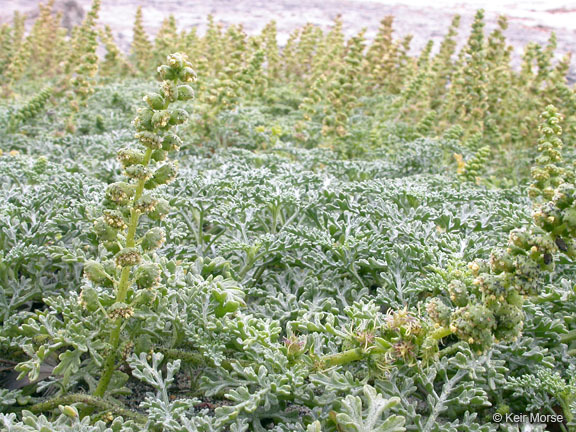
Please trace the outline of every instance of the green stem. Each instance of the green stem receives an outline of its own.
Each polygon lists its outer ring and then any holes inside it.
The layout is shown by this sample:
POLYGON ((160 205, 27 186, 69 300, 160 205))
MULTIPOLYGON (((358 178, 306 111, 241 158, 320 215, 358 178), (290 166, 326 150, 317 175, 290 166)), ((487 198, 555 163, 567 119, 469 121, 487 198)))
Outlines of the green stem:
POLYGON ((203 229, 204 221, 203 215, 204 217, 204 212, 200 211, 197 234, 197 244, 200 249, 203 247, 204 243, 204 233, 203 229))
POLYGON ((258 258, 259 260, 260 254, 252 259, 248 258, 248 260, 244 266, 240 271, 238 275, 239 280, 242 280, 253 266, 255 262, 256 262, 258 258))
MULTIPOLYGON (((323 369, 335 366, 347 364, 356 361, 360 360, 366 356, 364 355, 370 354, 370 351, 366 351, 359 348, 351 349, 343 352, 325 356, 320 359, 320 364, 323 369)), ((430 336, 437 341, 453 333, 451 330, 443 327, 436 330, 430 336)), ((373 351, 373 353, 381 353, 382 351, 378 350, 373 351)))
MULTIPOLYGON (((116 352, 119 345, 122 322, 122 318, 117 318, 114 322, 114 326, 110 334, 109 345, 111 346, 111 350, 106 359, 104 366, 104 370, 93 396, 101 397, 104 395, 111 379, 115 368, 116 352)), ((129 283, 130 269, 129 267, 124 267, 122 271, 121 278, 116 299, 117 302, 122 302, 125 297, 129 283)))
POLYGON ((449 328, 441 327, 433 332, 430 336, 435 340, 439 340, 452 334, 453 333, 449 328))
POLYGON ((199 367, 208 365, 205 359, 200 353, 196 352, 192 352, 179 349, 166 349, 158 347, 154 350, 160 352, 165 356, 166 359, 179 359, 193 366, 199 367))
POLYGON ((257 269, 252 278, 253 282, 250 286, 252 287, 255 286, 258 281, 262 275, 266 268, 267 264, 271 263, 270 262, 274 262, 274 260, 273 260, 269 262, 264 264, 257 269))
POLYGON ((364 357, 364 352, 359 348, 351 349, 343 352, 325 356, 320 359, 321 364, 323 368, 329 368, 335 366, 347 364, 356 361, 360 360, 364 357))
MULTIPOLYGON (((104 370, 93 396, 102 397, 106 391, 115 369, 115 365, 120 339, 120 335, 123 321, 120 317, 115 319, 109 340, 110 351, 104 364, 104 370)), ((145 184, 145 180, 139 180, 137 186, 131 210, 131 213, 126 240, 126 247, 134 247, 135 243, 135 239, 140 213, 135 208, 137 201, 141 198, 145 184)), ((123 267, 115 301, 117 303, 123 303, 126 299, 128 290, 130 286, 130 267, 123 267)), ((147 149, 143 165, 147 166, 150 161, 152 153, 152 149, 147 149)))
POLYGON ((571 410, 570 405, 567 400, 563 397, 559 397, 558 400, 563 411, 564 417, 567 423, 570 424, 572 423, 574 417, 571 410))
POLYGON ((113 412, 123 417, 132 419, 139 423, 143 424, 147 422, 147 417, 143 415, 97 397, 78 393, 53 398, 43 402, 38 403, 30 407, 30 411, 34 413, 39 413, 55 409, 60 405, 68 405, 76 403, 81 403, 92 406, 92 407, 113 412))
POLYGON ((466 345, 462 342, 457 342, 439 351, 438 356, 438 358, 442 358, 453 354, 460 350, 460 348, 464 348, 465 346, 466 345))
POLYGON ((139 212, 132 208, 131 211, 130 221, 128 229, 128 233, 126 239, 126 247, 134 247, 136 230, 139 218, 139 212))
MULTIPOLYGON (((340 353, 332 354, 320 358, 320 363, 324 369, 334 366, 339 366, 357 361, 363 359, 365 355, 370 353, 359 348, 354 348, 340 353)), ((452 332, 449 328, 442 327, 432 333, 431 337, 434 339, 439 340, 452 334, 452 332)), ((382 351, 373 351, 377 353, 382 351)))

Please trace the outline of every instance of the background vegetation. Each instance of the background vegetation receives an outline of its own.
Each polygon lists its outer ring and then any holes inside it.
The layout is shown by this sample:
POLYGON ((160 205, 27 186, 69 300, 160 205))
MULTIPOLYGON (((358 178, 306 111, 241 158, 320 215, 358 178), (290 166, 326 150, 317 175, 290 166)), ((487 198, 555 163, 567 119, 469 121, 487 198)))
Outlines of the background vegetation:
POLYGON ((2 197, 0 204, 0 347, 4 388, 0 388, 0 424, 7 431, 403 431, 520 431, 523 425, 494 423, 494 414, 539 412, 562 414, 564 422, 534 426, 532 430, 576 430, 576 313, 573 260, 576 253, 576 197, 574 154, 576 96, 566 80, 571 57, 556 58, 554 35, 546 46, 527 45, 520 69, 511 66, 511 49, 505 40, 506 18, 489 35, 484 32, 483 12, 478 10, 467 44, 457 51, 458 16, 437 49, 430 43, 417 57, 409 54, 410 38, 394 39, 392 17, 384 17, 375 40, 365 40, 363 32, 346 39, 339 18, 327 32, 309 24, 299 28, 281 48, 273 21, 257 36, 247 36, 240 24, 224 28, 209 17, 207 33, 179 29, 173 16, 166 19, 154 41, 144 32, 141 10, 136 14, 130 54, 122 52, 98 17, 100 3, 95 0, 83 23, 67 34, 48 2, 30 30, 25 32, 23 16, 0 28, 0 127, 0 173, 2 197))

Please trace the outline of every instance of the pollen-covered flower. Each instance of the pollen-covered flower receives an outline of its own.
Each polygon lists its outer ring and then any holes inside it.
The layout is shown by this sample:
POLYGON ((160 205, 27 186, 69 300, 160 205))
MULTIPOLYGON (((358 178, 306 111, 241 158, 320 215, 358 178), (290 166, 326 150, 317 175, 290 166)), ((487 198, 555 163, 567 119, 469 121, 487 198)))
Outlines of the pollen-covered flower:
POLYGON ((106 194, 107 198, 116 203, 120 205, 124 205, 127 204, 134 194, 134 187, 126 182, 117 182, 109 185, 107 189, 106 194))
POLYGON ((412 314, 405 306, 403 309, 397 310, 389 310, 386 315, 386 321, 387 325, 390 330, 398 331, 402 331, 408 334, 416 333, 421 330, 421 325, 419 319, 412 314))
POLYGON ((152 170, 148 167, 143 165, 137 164, 139 165, 132 165, 126 168, 125 173, 126 176, 134 179, 139 180, 145 181, 150 179, 153 175, 152 170))
POLYGON ((155 263, 144 263, 139 266, 135 272, 134 278, 136 283, 139 288, 143 289, 147 288, 151 288, 159 284, 161 274, 159 265, 155 263))
POLYGON ((161 129, 163 129, 169 126, 171 118, 172 113, 170 111, 166 110, 159 110, 161 111, 157 111, 152 115, 151 122, 154 128, 161 129))
POLYGON ((141 197, 134 205, 135 209, 142 213, 149 213, 154 211, 159 200, 147 194, 141 197))
POLYGON ((141 262, 142 257, 138 249, 134 248, 124 248, 116 254, 115 259, 117 267, 127 267, 136 265, 141 262))
POLYGON ((169 121, 171 125, 178 125, 183 123, 188 120, 189 116, 188 112, 186 110, 182 109, 175 109, 170 111, 170 117, 169 121))
POLYGON ((160 110, 165 108, 166 101, 164 99, 160 94, 152 92, 153 93, 148 93, 143 99, 150 107, 151 108, 155 110, 160 110))
POLYGON ((142 131, 135 134, 135 136, 139 141, 143 145, 148 148, 153 149, 160 149, 162 146, 162 137, 154 132, 148 131, 142 131))
POLYGON ((139 108, 137 117, 133 120, 133 124, 138 131, 151 131, 154 127, 152 123, 152 118, 154 115, 154 110, 147 107, 145 108, 139 108))
POLYGON ((119 318, 126 319, 131 318, 134 314, 134 309, 130 306, 122 304, 115 304, 108 313, 108 315, 111 320, 115 320, 119 318))
POLYGON ((123 230, 128 227, 127 223, 124 217, 120 211, 116 210, 105 210, 103 215, 103 219, 105 223, 111 227, 119 230, 123 230))
POLYGON ((155 208, 152 212, 148 213, 148 217, 153 220, 161 220, 169 214, 171 207, 167 200, 163 198, 159 198, 155 208))
POLYGON ((174 180, 177 174, 178 170, 178 165, 174 162, 167 162, 161 166, 155 171, 150 179, 145 186, 148 189, 152 189, 161 185, 167 184, 174 180))
POLYGON ((489 347, 493 341, 493 331, 496 327, 497 323, 496 319, 492 311, 486 306, 479 304, 473 304, 465 307, 456 309, 451 318, 450 326, 450 330, 461 339, 467 342, 475 348, 483 350, 489 347))
POLYGON ((393 345, 391 350, 388 354, 392 361, 400 360, 406 363, 410 363, 414 361, 417 351, 415 344, 409 341, 399 341, 393 345))
POLYGON ((117 157, 124 167, 127 167, 131 165, 137 164, 141 164, 144 160, 144 153, 134 149, 128 148, 121 148, 117 153, 117 157))
POLYGON ((175 151, 179 150, 181 145, 182 145, 182 140, 175 134, 168 134, 164 136, 162 143, 162 149, 166 151, 175 151))
POLYGON ((178 90, 177 95, 178 93, 178 100, 182 101, 186 101, 194 98, 195 96, 194 90, 193 90, 191 86, 187 85, 181 85, 176 89, 178 90))
POLYGON ((149 251, 154 250, 162 246, 166 238, 164 229, 159 227, 154 227, 145 234, 142 239, 141 246, 144 251, 149 251))
POLYGON ((432 298, 428 303, 426 307, 427 313, 430 318, 438 325, 443 327, 447 327, 449 323, 452 311, 449 306, 444 303, 441 299, 437 298, 432 298))
POLYGON ((301 339, 294 335, 284 339, 284 346, 286 347, 287 355, 294 357, 299 355, 303 353, 305 348, 305 341, 301 339))
POLYGON ((118 229, 111 226, 106 220, 104 216, 94 221, 94 231, 97 236, 103 241, 113 241, 117 239, 118 233, 118 229))
POLYGON ((196 81, 197 77, 196 72, 191 67, 187 66, 180 70, 178 76, 181 81, 186 82, 192 82, 196 81))
POLYGON ((106 272, 103 265, 95 260, 90 260, 85 263, 84 268, 84 276, 90 280, 97 283, 107 280, 109 276, 106 272))

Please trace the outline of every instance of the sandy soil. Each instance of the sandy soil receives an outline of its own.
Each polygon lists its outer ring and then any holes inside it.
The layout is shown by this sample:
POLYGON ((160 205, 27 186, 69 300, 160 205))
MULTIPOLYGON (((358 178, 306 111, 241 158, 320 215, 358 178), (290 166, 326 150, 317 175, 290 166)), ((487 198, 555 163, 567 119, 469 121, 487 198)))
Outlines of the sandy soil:
MULTIPOLYGON (((517 48, 516 53, 520 54, 524 45, 530 41, 545 43, 552 31, 557 33, 559 54, 572 51, 576 40, 576 2, 566 2, 555 0, 537 0, 513 3, 505 0, 472 1, 444 0, 429 1, 425 0, 323 0, 217 0, 207 1, 165 0, 103 0, 101 22, 111 25, 119 43, 125 50, 129 45, 134 14, 138 4, 143 6, 145 25, 152 35, 156 32, 163 18, 171 14, 175 15, 181 28, 185 29, 197 25, 202 32, 208 14, 212 14, 224 24, 243 23, 249 33, 257 32, 271 19, 277 20, 280 42, 285 41, 291 30, 309 21, 326 28, 338 14, 343 15, 346 33, 351 34, 366 26, 368 38, 375 34, 380 19, 387 15, 394 15, 397 36, 414 35, 412 46, 414 51, 420 50, 429 39, 440 42, 453 15, 457 13, 462 15, 461 43, 465 41, 470 24, 477 8, 482 7, 486 8, 487 30, 494 28, 498 15, 505 14, 509 19, 510 25, 506 35, 509 42, 517 48)), ((0 22, 8 20, 15 9, 26 12, 33 16, 38 2, 34 0, 0 0, 0 22)), ((75 3, 86 9, 90 4, 90 0, 59 0, 56 5, 68 15, 71 22, 79 20, 75 3)), ((576 67, 572 67, 571 78, 576 78, 576 67)))

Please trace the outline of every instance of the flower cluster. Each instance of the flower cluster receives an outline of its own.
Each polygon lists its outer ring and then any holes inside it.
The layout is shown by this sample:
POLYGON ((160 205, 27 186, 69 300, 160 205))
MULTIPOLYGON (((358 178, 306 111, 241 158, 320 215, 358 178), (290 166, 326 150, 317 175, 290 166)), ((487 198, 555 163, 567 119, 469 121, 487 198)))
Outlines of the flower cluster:
MULTIPOLYGON (((189 83, 196 80, 196 74, 186 56, 180 53, 167 56, 167 62, 158 68, 158 74, 161 81, 158 91, 149 93, 144 98, 145 106, 140 108, 133 122, 139 146, 121 148, 118 152, 118 159, 124 169, 125 181, 112 183, 107 187, 105 205, 109 208, 94 222, 94 229, 102 244, 108 251, 114 254, 113 258, 102 262, 90 261, 85 265, 85 275, 94 283, 113 287, 116 299, 115 305, 122 304, 135 298, 134 290, 152 290, 161 282, 161 268, 155 261, 154 251, 161 247, 165 240, 165 231, 159 227, 153 227, 139 235, 138 229, 140 217, 145 216, 152 220, 160 220, 169 213, 169 205, 167 200, 154 193, 155 189, 172 181, 177 173, 177 164, 169 159, 169 153, 177 151, 183 142, 174 131, 174 127, 185 122, 189 115, 185 109, 174 106, 194 98, 194 92, 189 83)), ((110 336, 111 349, 96 394, 104 395, 112 374, 119 344, 119 335, 122 322, 133 314, 133 309, 127 305, 109 312, 113 324, 110 336)))
POLYGON ((552 272, 557 255, 565 254, 571 257, 576 256, 576 188, 574 184, 565 182, 565 178, 572 178, 571 172, 562 166, 561 118, 554 106, 548 106, 541 116, 540 137, 538 149, 540 153, 532 170, 534 183, 529 190, 531 198, 543 200, 536 204, 532 216, 533 222, 530 226, 511 230, 506 248, 493 250, 489 259, 478 259, 468 264, 468 268, 454 271, 449 276, 447 291, 451 306, 439 298, 432 299, 427 306, 428 316, 440 327, 449 328, 451 332, 477 349, 486 349, 496 341, 507 341, 516 339, 522 330, 524 318, 522 307, 524 298, 536 296, 541 292, 544 272, 552 272))
POLYGON ((45 87, 37 94, 30 99, 25 105, 20 108, 11 116, 9 124, 9 130, 12 131, 16 130, 17 126, 22 123, 35 117, 43 110, 53 93, 53 89, 50 87, 45 87))

